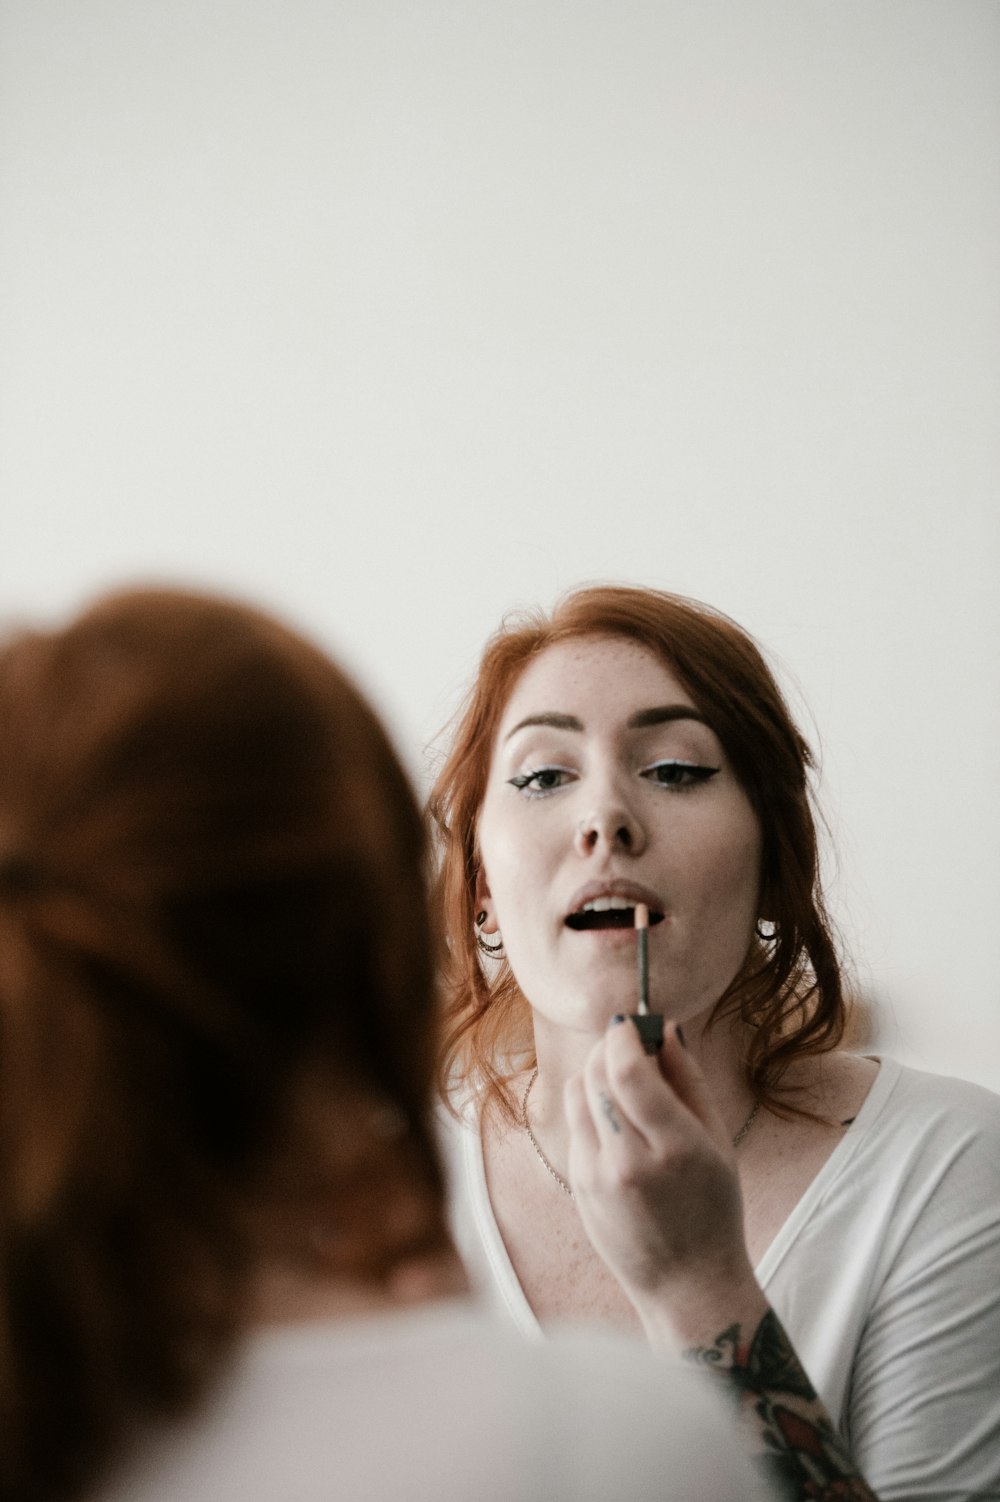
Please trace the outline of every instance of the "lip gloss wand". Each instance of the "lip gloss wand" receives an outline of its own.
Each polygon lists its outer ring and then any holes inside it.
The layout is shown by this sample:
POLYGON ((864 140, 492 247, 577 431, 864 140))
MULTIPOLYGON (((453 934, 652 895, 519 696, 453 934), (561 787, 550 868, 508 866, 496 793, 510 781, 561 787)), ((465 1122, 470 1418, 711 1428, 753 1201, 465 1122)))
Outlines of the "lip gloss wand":
POLYGON ((634 910, 634 924, 637 940, 637 950, 639 993, 638 1012, 630 1016, 638 1032, 646 1053, 652 1055, 658 1053, 662 1045, 664 1033, 664 1014, 649 1012, 649 965, 648 942, 649 914, 646 904, 637 903, 634 910))

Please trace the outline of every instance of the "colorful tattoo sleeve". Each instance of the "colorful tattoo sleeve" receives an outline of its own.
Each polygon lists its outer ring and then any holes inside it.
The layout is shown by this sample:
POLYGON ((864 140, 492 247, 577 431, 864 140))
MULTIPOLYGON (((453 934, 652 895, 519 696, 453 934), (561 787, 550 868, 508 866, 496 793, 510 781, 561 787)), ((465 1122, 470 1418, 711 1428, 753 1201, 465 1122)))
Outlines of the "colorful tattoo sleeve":
POLYGON ((791 1502, 878 1502, 866 1484, 801 1365, 778 1317, 769 1309, 748 1341, 739 1324, 734 1324, 719 1334, 710 1346, 689 1349, 684 1356, 715 1374, 726 1384, 752 1437, 753 1447, 779 1496, 791 1502))

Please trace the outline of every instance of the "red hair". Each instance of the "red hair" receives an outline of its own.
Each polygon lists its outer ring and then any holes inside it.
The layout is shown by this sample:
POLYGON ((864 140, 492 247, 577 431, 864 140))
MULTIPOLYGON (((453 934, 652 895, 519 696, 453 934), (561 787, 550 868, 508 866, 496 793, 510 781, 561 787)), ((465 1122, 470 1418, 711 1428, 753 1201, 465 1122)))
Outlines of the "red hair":
POLYGON ((274 1249, 308 1267, 378 1284, 406 1257, 445 1242, 442 1177, 429 1121, 435 1053, 435 990, 424 881, 425 835, 414 797, 381 725, 356 689, 322 652, 266 616, 235 603, 163 589, 109 597, 60 632, 20 634, 0 649, 0 1241, 0 1495, 39 1502, 86 1491, 136 1421, 173 1413, 196 1399, 244 1322, 255 1275, 274 1249), (318 1193, 325 1196, 342 1237, 330 1250, 294 1241, 318 1193), (406 1201, 413 1213, 396 1235, 384 1212, 406 1201))
POLYGON ((444 963, 445 1043, 440 1082, 447 1095, 484 1088, 512 1120, 516 1110, 508 1085, 521 1061, 533 1062, 529 1005, 505 959, 488 976, 478 958, 473 895, 479 863, 477 832, 498 725, 515 683, 529 661, 553 644, 585 636, 618 636, 647 648, 676 674, 715 732, 762 826, 763 853, 761 916, 775 926, 771 941, 753 940, 742 968, 716 1006, 714 1017, 738 1011, 753 1030, 747 1058, 747 1080, 757 1099, 782 1113, 797 1111, 779 1085, 789 1063, 798 1056, 831 1050, 842 1040, 846 1017, 840 969, 821 890, 816 832, 809 791, 810 752, 757 645, 735 622, 700 602, 645 588, 595 587, 570 592, 548 617, 539 610, 509 618, 486 646, 475 683, 457 717, 450 751, 432 790, 428 806, 439 837, 438 903, 448 943, 444 963))

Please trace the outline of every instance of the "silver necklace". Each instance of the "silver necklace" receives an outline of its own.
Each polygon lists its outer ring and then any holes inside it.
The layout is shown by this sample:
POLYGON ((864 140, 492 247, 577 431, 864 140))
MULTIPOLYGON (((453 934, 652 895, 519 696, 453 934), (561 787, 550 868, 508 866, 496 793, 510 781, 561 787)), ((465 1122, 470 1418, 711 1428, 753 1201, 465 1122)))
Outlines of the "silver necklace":
MULTIPOLYGON (((571 1200, 575 1199, 572 1188, 551 1164, 542 1150, 532 1130, 527 1112, 527 1106, 530 1093, 538 1074, 537 1065, 532 1073, 524 1092, 521 1103, 521 1124, 537 1157, 547 1171, 563 1191, 571 1200)), ((732 1139, 734 1149, 742 1142, 750 1130, 759 1112, 761 1102, 755 1101, 746 1119, 732 1139)))

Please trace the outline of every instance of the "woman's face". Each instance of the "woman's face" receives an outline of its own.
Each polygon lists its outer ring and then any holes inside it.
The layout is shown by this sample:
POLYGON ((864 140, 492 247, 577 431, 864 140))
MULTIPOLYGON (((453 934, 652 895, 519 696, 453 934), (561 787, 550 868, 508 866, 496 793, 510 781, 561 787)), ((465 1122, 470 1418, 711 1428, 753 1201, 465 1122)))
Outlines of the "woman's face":
POLYGON ((603 1028, 613 1014, 637 1009, 636 941, 632 925, 634 903, 646 902, 652 916, 649 939, 651 1008, 681 1020, 713 1006, 744 961, 758 912, 762 854, 760 825, 717 740, 674 674, 650 650, 617 636, 590 636, 551 646, 530 662, 513 689, 498 728, 478 830, 480 861, 476 908, 487 911, 486 935, 498 930, 517 981, 537 1014, 555 1025, 587 1031, 603 1028))

